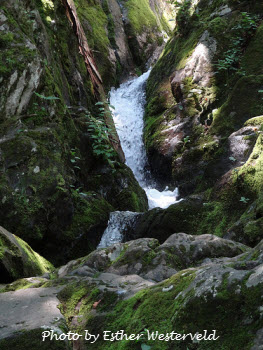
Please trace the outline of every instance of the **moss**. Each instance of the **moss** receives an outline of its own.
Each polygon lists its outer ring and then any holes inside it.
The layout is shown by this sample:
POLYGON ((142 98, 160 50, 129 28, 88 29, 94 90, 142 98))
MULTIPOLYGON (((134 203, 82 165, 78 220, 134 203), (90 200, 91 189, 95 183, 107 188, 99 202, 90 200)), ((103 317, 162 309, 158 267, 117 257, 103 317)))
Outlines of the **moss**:
POLYGON ((150 252, 143 256, 142 261, 143 264, 145 266, 143 267, 151 265, 152 261, 156 257, 157 253, 155 251, 151 250, 150 252))
POLYGON ((217 38, 218 37, 225 31, 228 25, 228 23, 226 19, 221 17, 217 17, 215 18, 209 22, 208 27, 208 29, 212 36, 217 38))
POLYGON ((201 219, 197 230, 197 234, 213 234, 221 237, 225 235, 233 223, 239 218, 240 212, 235 210, 229 212, 229 206, 224 201, 220 202, 216 202, 204 203, 204 206, 202 216, 202 221, 201 219))
POLYGON ((5 229, 1 229, 0 236, 0 261, 1 275, 2 282, 9 282, 22 277, 29 277, 38 275, 42 275, 47 272, 54 270, 54 268, 52 264, 31 249, 26 242, 4 230, 5 229))
POLYGON ((104 81, 105 87, 110 87, 114 80, 115 68, 109 58, 109 49, 112 43, 114 46, 114 24, 111 16, 108 11, 108 8, 105 8, 105 0, 104 3, 104 9, 106 13, 103 11, 103 7, 95 1, 91 0, 86 1, 84 0, 77 0, 76 3, 77 12, 81 21, 83 25, 90 48, 94 51, 94 55, 101 75, 104 81))
POLYGON ((263 170, 262 167, 262 162, 263 136, 262 134, 259 134, 254 148, 248 160, 239 170, 235 179, 236 183, 241 177, 245 193, 249 193, 253 196, 258 195, 263 192, 262 175, 263 170))
POLYGON ((77 283, 72 283, 65 287, 58 295, 58 297, 61 302, 59 308, 68 321, 74 314, 81 312, 84 307, 87 314, 91 309, 92 306, 99 294, 99 290, 95 286, 94 284, 89 284, 86 282, 82 282, 80 285, 78 281, 77 283))
POLYGON ((19 333, 15 335, 10 338, 0 340, 0 346, 2 350, 8 350, 11 348, 14 350, 27 350, 31 349, 48 350, 70 350, 69 344, 63 341, 63 342, 48 339, 43 342, 42 337, 43 329, 33 329, 35 330, 30 330, 19 333))
MULTIPOLYGON (((112 313, 105 318, 103 324, 104 329, 110 329, 113 333, 123 328, 127 334, 140 334, 145 328, 152 332, 157 330, 161 333, 168 333, 176 330, 177 333, 199 332, 204 329, 211 331, 215 328, 220 339, 212 344, 214 349, 235 349, 237 345, 242 348, 249 349, 255 333, 260 327, 259 313, 258 308, 261 290, 261 286, 247 288, 244 280, 241 286, 241 293, 234 293, 238 283, 229 284, 228 279, 229 273, 225 273, 221 283, 215 295, 211 292, 201 296, 196 297, 193 289, 195 284, 191 284, 195 278, 196 270, 184 270, 159 285, 140 292, 128 300, 119 302, 112 313), (248 325, 245 331, 239 321, 253 316, 254 322, 248 325), (163 292, 161 288, 173 286, 169 292, 163 292), (178 295, 183 290, 183 296, 178 295), (159 309, 155 308, 157 302, 159 309), (186 292, 190 284, 191 288, 186 292)), ((176 349, 192 348, 191 342, 187 341, 183 344, 179 342, 169 342, 147 341, 148 345, 155 349, 176 349)), ((110 342, 104 342, 103 346, 107 349, 138 349, 137 342, 120 341, 115 343, 113 347, 110 342)), ((198 344, 198 349, 210 349, 212 343, 204 341, 198 344)), ((88 329, 94 329, 94 319, 87 322, 88 329)), ((93 347, 98 350, 101 345, 100 339, 93 347)), ((205 281, 200 281, 199 290, 205 281)))
POLYGON ((14 291, 22 289, 26 289, 34 285, 35 284, 26 279, 20 279, 16 281, 10 284, 9 284, 2 289, 1 288, 0 292, 5 293, 5 292, 14 291))
POLYGON ((48 261, 37 253, 33 251, 31 247, 28 244, 18 237, 15 236, 19 244, 23 250, 27 257, 26 256, 26 261, 24 269, 27 271, 27 275, 30 275, 35 274, 40 275, 45 273, 54 270, 54 266, 48 261))
POLYGON ((261 89, 263 82, 263 75, 257 76, 249 76, 241 78, 237 83, 234 88, 231 94, 227 100, 218 110, 215 114, 213 122, 211 128, 211 133, 216 133, 222 135, 228 135, 235 130, 239 128, 249 119, 262 114, 263 112, 263 106, 261 102, 261 97, 262 97, 258 91, 261 89))
POLYGON ((133 192, 123 190, 119 196, 118 195, 118 200, 122 207, 125 208, 126 206, 126 208, 130 207, 133 211, 138 212, 140 212, 144 210, 145 206, 145 200, 144 198, 140 198, 137 193, 132 191, 133 192))
POLYGON ((188 198, 188 199, 170 206, 170 207, 164 210, 157 208, 150 211, 145 214, 138 219, 135 229, 135 238, 140 238, 144 237, 155 238, 162 244, 168 237, 176 232, 183 232, 187 234, 196 234, 197 229, 199 224, 202 217, 202 202, 198 199, 194 199, 188 198))
POLYGON ((125 6, 128 10, 128 17, 135 34, 137 33, 140 35, 145 28, 152 28, 157 27, 157 24, 155 16, 151 9, 147 0, 127 0, 129 1, 125 2, 125 6))
POLYGON ((244 69, 247 75, 254 74, 257 72, 257 74, 263 74, 263 68, 261 64, 260 63, 262 62, 263 58, 263 51, 261 43, 262 43, 263 37, 263 25, 261 25, 257 30, 257 31, 244 54, 241 61, 241 65, 244 69))
POLYGON ((76 214, 74 217, 73 221, 69 230, 65 232, 66 236, 72 234, 76 231, 75 228, 80 227, 82 231, 83 225, 87 230, 91 226, 96 224, 96 223, 100 222, 102 216, 107 220, 110 211, 113 211, 113 208, 102 198, 98 199, 93 196, 80 197, 76 192, 74 195, 76 200, 78 201, 76 208, 76 214))
POLYGON ((134 176, 131 170, 125 165, 119 163, 116 168, 116 171, 114 172, 108 170, 105 174, 96 175, 92 176, 88 179, 88 185, 90 189, 96 191, 100 188, 100 191, 106 193, 105 198, 115 209, 123 211, 131 211, 140 212, 148 210, 148 201, 146 195, 144 191, 139 185, 134 176), (127 185, 120 187, 121 179, 125 179, 127 185))
POLYGON ((128 248, 128 244, 124 244, 124 245, 121 251, 119 256, 113 261, 112 261, 111 265, 119 264, 118 263, 120 260, 120 264, 124 264, 121 262, 124 260, 122 260, 125 255, 125 253, 128 248))
MULTIPOLYGON (((176 275, 155 287, 150 288, 139 292, 131 298, 123 301, 119 301, 112 312, 104 318, 103 329, 110 329, 113 333, 123 328, 127 334, 138 334, 146 328, 150 330, 157 330, 161 333, 165 333, 173 330, 173 322, 171 321, 175 311, 179 306, 175 300, 175 298, 180 291, 188 287, 195 275, 194 271, 185 271, 176 275), (162 288, 170 287, 172 284, 174 288, 167 292, 163 293, 162 288), (158 309, 155 308, 158 303, 158 309)), ((115 349, 138 349, 138 342, 121 341, 114 343, 115 349)), ((158 349, 167 349, 167 342, 158 342, 158 349)), ((111 342, 104 342, 103 346, 107 349, 113 349, 111 342)), ((94 320, 90 320, 86 326, 93 330, 94 328, 94 320)), ((99 339, 98 342, 94 344, 94 349, 100 349, 102 343, 99 339)))
POLYGON ((245 122, 244 126, 261 126, 263 123, 263 116, 257 116, 259 117, 255 117, 250 119, 245 122))

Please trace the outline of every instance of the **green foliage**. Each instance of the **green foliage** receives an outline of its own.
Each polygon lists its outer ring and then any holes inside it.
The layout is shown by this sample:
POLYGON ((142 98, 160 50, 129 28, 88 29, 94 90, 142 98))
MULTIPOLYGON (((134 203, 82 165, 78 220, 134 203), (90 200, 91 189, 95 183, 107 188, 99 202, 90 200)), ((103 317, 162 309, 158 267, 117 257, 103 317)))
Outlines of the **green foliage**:
POLYGON ((190 142, 190 136, 186 136, 183 140, 185 145, 190 142))
POLYGON ((81 159, 78 155, 77 157, 77 150, 76 148, 72 148, 70 152, 71 158, 70 160, 72 164, 73 164, 75 169, 79 169, 80 171, 80 167, 77 165, 78 163, 81 159))
POLYGON ((155 16, 153 12, 150 7, 148 0, 128 0, 128 1, 124 3, 128 10, 128 17, 130 21, 132 27, 135 34, 141 34, 145 27, 146 28, 152 28, 156 27, 157 29, 157 24, 155 16))
POLYGON ((47 97, 43 95, 36 92, 34 92, 36 96, 37 96, 42 99, 47 100, 60 100, 60 98, 53 96, 49 96, 47 97))
MULTIPOLYGON (((92 146, 94 155, 101 157, 108 162, 111 167, 114 168, 116 153, 111 144, 111 135, 113 135, 115 131, 110 126, 106 125, 105 120, 105 115, 108 114, 111 116, 111 112, 105 108, 103 102, 98 102, 97 105, 100 112, 98 118, 93 117, 88 113, 86 114, 89 134, 92 140, 92 146)), ((109 107, 114 108, 114 107, 108 103, 109 107)))
POLYGON ((245 197, 241 197, 240 202, 242 202, 246 204, 249 202, 249 199, 245 197))
MULTIPOLYGON (((240 60, 242 53, 243 49, 245 46, 248 39, 253 35, 257 28, 259 21, 259 16, 253 16, 246 12, 242 12, 240 21, 232 29, 233 35, 233 39, 230 45, 230 47, 225 53, 223 59, 219 59, 215 65, 217 69, 217 73, 221 71, 228 71, 226 72, 234 71, 238 71, 240 68, 240 60)), ((241 74, 244 74, 241 69, 241 74)))

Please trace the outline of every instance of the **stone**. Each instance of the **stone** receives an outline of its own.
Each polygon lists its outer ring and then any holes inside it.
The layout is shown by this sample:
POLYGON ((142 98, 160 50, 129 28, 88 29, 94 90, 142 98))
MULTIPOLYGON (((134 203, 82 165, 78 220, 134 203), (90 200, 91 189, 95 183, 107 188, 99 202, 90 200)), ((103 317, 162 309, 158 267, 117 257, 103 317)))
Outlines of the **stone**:
POLYGON ((19 238, 10 233, 2 227, 0 227, 0 282, 7 283, 23 277, 29 277, 38 275, 42 275, 47 272, 54 270, 54 266, 34 251, 32 249, 28 244, 19 238))
POLYGON ((199 86, 204 87, 209 85, 210 80, 214 74, 212 68, 212 60, 216 52, 217 48, 217 44, 215 38, 211 37, 208 31, 205 31, 201 37, 194 51, 190 57, 187 61, 185 67, 180 70, 176 71, 171 81, 172 86, 177 83, 182 83, 185 78, 189 77, 193 77, 193 83, 197 83, 199 86))

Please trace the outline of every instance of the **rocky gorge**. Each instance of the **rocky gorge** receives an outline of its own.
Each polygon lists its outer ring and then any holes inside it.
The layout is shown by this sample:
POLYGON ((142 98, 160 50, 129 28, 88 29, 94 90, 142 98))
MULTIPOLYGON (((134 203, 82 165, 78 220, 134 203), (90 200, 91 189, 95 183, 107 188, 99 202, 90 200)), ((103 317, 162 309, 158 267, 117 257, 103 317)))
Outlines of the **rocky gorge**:
POLYGON ((2 0, 0 4, 0 317, 0 350, 64 349, 205 350, 263 350, 263 217, 262 133, 263 115, 263 3, 258 0, 190 0, 174 1, 152 0, 2 0), (89 334, 115 333, 123 329, 127 334, 145 334, 149 331, 186 333, 216 332, 217 340, 199 341, 190 337, 180 341, 149 340, 143 335, 138 340, 104 341, 101 335, 95 343, 80 337, 75 340, 42 339, 42 333, 49 330, 58 335, 71 333, 84 334, 88 330, 89 334), (166 205, 151 202, 149 193, 174 199, 166 205), (101 241, 105 233, 112 235, 113 231, 117 234, 114 240, 101 241))

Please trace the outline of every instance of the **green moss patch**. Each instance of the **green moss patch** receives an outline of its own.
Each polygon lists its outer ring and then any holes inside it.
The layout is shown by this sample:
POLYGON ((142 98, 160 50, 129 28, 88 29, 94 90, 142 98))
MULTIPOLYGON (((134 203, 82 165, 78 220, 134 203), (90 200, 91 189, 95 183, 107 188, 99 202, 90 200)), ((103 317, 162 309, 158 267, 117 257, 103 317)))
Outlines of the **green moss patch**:
POLYGON ((31 249, 29 245, 21 239, 13 235, 2 228, 0 232, 0 258, 1 278, 1 282, 9 282, 16 279, 23 277, 29 277, 38 275, 42 275, 47 272, 54 270, 54 268, 52 264, 31 249))
POLYGON ((125 2, 125 5, 128 10, 128 17, 135 34, 137 34, 135 33, 141 34, 145 28, 153 28, 157 27, 157 24, 155 16, 153 12, 150 7, 149 2, 146 0, 129 0, 125 2))

